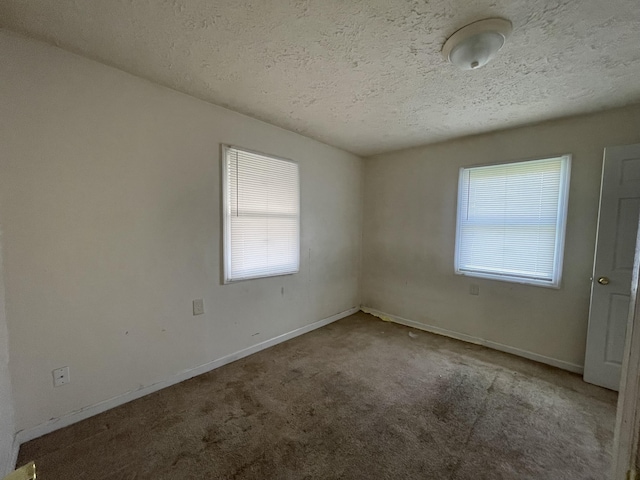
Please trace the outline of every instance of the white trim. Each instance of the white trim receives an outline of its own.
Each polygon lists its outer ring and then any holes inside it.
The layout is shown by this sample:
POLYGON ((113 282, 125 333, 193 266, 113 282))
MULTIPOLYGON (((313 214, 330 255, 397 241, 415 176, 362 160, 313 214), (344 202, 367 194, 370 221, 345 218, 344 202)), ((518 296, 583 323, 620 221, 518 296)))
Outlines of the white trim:
POLYGON ((571 171, 572 153, 562 155, 531 160, 522 160, 496 163, 485 165, 462 166, 459 170, 457 201, 455 249, 454 258, 454 274, 467 276, 548 288, 559 289, 561 284, 566 230, 571 171), (510 274, 505 271, 498 271, 494 272, 475 269, 464 269, 460 266, 461 232, 463 214, 461 198, 464 190, 465 183, 465 173, 471 170, 482 169, 528 163, 546 162, 551 160, 560 160, 561 171, 556 224, 556 234, 554 250, 553 273, 552 278, 548 280, 510 274))
POLYGON ((221 164, 221 194, 222 228, 222 278, 222 283, 226 285, 230 270, 230 256, 229 254, 231 246, 229 220, 230 213, 229 210, 229 189, 228 174, 229 163, 227 157, 227 152, 231 147, 221 143, 221 154, 220 158, 221 164))
POLYGON ((563 160, 562 165, 561 184, 558 202, 558 219, 556 237, 554 268, 556 278, 554 284, 556 288, 560 288, 563 272, 565 247, 566 231, 568 219, 568 213, 569 197, 571 185, 572 154, 567 154, 562 156, 563 160))
POLYGON ((584 369, 582 365, 575 364, 549 357, 525 350, 461 333, 438 327, 432 326, 386 313, 362 305, 361 310, 379 318, 382 320, 400 324, 432 333, 483 346, 496 350, 508 353, 562 369, 576 373, 582 374, 584 369))
MULTIPOLYGON (((615 480, 628 478, 633 479, 637 478, 637 461, 640 456, 638 447, 640 431, 640 296, 639 292, 640 264, 640 227, 639 227, 636 240, 634 264, 631 285, 630 307, 627 325, 617 409, 612 460, 611 480, 615 480)), ((607 147, 606 152, 611 150, 607 147)))
POLYGON ((23 443, 68 426, 121 405, 215 369, 301 335, 302 335, 358 312, 360 308, 354 307, 345 311, 296 329, 290 332, 283 334, 194 368, 185 370, 165 380, 133 390, 93 405, 87 406, 36 426, 17 432, 15 442, 18 446, 23 443))
POLYGON ((226 285, 251 280, 290 275, 300 273, 301 256, 300 252, 301 246, 302 231, 301 220, 301 183, 300 164, 298 161, 259 152, 227 144, 221 144, 221 178, 222 186, 221 191, 222 197, 221 201, 222 213, 222 262, 223 266, 222 277, 222 283, 226 285), (298 240, 297 259, 297 266, 295 270, 281 270, 271 273, 237 277, 232 277, 231 266, 231 251, 232 247, 231 234, 231 220, 229 190, 229 169, 230 159, 228 153, 233 150, 263 157, 267 159, 285 162, 295 165, 297 170, 298 189, 297 242, 298 240))

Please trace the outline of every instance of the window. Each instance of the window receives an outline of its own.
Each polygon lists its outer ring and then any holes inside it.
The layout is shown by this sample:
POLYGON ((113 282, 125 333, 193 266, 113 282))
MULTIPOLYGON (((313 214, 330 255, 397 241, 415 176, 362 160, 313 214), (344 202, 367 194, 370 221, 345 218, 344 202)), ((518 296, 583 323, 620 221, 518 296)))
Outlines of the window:
POLYGON ((298 163, 224 145, 223 150, 224 272, 225 283, 242 280, 295 273, 299 271, 300 228, 299 175, 298 163))
POLYGON ((461 168, 459 181, 455 268, 457 274, 554 287, 560 286, 570 171, 570 155, 560 157, 497 165, 461 168))

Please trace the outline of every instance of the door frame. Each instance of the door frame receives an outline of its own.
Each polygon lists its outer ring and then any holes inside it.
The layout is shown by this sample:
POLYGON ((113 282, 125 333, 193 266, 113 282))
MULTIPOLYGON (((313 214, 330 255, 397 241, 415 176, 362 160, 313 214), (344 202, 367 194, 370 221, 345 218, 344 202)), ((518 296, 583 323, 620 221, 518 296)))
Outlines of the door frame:
POLYGON ((637 476, 637 466, 639 455, 640 417, 640 297, 638 293, 640 270, 640 227, 636 239, 635 254, 631 288, 630 306, 623 359, 615 428, 611 480, 635 480, 637 476))

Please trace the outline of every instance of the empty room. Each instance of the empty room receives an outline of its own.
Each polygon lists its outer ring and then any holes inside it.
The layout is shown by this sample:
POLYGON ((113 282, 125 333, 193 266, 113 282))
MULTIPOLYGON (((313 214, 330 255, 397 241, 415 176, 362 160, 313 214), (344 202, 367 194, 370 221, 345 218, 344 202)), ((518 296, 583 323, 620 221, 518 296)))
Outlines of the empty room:
POLYGON ((635 478, 640 414, 635 413, 640 363, 640 310, 635 309, 640 259, 636 260, 640 188, 640 9, 637 0, 532 1, 392 0, 84 1, 5 0, 0 3, 0 478, 65 480, 254 479, 469 479, 594 480, 635 478))

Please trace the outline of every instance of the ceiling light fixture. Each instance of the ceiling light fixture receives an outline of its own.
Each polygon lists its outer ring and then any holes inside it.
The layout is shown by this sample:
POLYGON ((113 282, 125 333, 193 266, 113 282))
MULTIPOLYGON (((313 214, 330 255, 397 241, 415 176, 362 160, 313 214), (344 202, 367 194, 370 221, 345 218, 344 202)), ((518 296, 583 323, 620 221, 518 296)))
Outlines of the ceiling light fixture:
POLYGON ((497 53, 501 49, 512 30, 512 25, 510 21, 499 18, 491 18, 478 21, 465 26, 457 31, 447 39, 443 46, 442 53, 446 59, 461 69, 470 70, 479 68, 487 64, 497 53))

